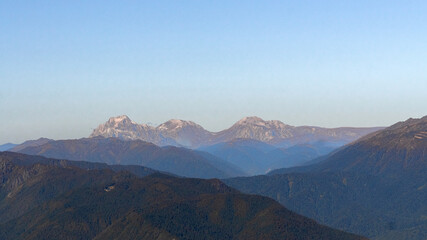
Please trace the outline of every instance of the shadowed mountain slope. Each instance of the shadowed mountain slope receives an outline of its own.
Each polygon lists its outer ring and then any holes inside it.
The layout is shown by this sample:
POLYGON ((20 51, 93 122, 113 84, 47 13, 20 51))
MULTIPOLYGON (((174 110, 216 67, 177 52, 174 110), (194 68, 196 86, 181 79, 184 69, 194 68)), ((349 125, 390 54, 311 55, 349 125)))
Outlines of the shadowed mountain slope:
POLYGON ((427 116, 420 119, 410 119, 406 121, 397 123, 381 131, 370 134, 347 146, 337 151, 335 151, 318 163, 314 165, 291 169, 277 169, 269 174, 276 174, 285 173, 290 171, 307 172, 319 171, 323 172, 328 171, 351 171, 360 172, 378 175, 385 174, 398 174, 402 171, 426 171, 427 167, 427 116))
MULTIPOLYGON (((13 160, 13 164, 20 166, 29 166, 38 163, 45 165, 56 166, 65 168, 68 167, 75 167, 87 170, 99 170, 108 169, 116 172, 123 171, 127 171, 139 177, 147 176, 154 173, 158 173, 159 171, 142 166, 134 165, 110 165, 103 163, 80 161, 67 160, 59 159, 47 158, 42 156, 30 155, 20 153, 10 152, 0 152, 0 158, 5 161, 9 161, 13 160)), ((166 174, 172 175, 172 174, 165 172, 161 173, 166 174)))
POLYGON ((252 177, 227 179, 223 180, 228 185, 246 193, 263 195, 273 198, 291 210, 308 217, 328 226, 378 239, 386 235, 401 233, 413 229, 420 232, 418 238, 408 238, 406 234, 399 238, 388 238, 392 239, 415 239, 424 240, 427 233, 422 231, 427 225, 425 218, 427 211, 427 206, 424 201, 427 197, 426 179, 424 174, 403 173, 398 176, 374 176, 360 173, 346 172, 330 172, 326 173, 298 173, 278 174, 270 176, 256 176, 252 177))

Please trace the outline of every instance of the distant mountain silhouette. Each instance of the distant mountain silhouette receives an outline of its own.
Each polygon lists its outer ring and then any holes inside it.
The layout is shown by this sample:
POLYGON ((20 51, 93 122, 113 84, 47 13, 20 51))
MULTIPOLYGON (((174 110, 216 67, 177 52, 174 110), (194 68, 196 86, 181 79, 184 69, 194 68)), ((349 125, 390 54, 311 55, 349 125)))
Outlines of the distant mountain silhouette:
POLYGON ((102 136, 105 137, 115 137, 133 140, 138 139, 153 143, 160 146, 170 145, 177 146, 182 146, 190 148, 197 148, 202 146, 206 146, 241 138, 257 140, 280 147, 287 147, 298 144, 325 141, 337 143, 341 145, 351 142, 367 134, 383 128, 325 128, 306 126, 296 127, 288 125, 276 120, 270 121, 266 121, 257 117, 247 117, 240 120, 228 129, 216 133, 210 132, 194 122, 174 119, 155 127, 150 126, 146 124, 138 124, 129 119, 126 115, 123 116, 113 117, 93 131, 90 137, 102 136))
POLYGON ((6 144, 0 145, 0 151, 6 151, 11 149, 16 146, 17 146, 17 144, 7 143, 6 144))
POLYGON ((410 119, 404 122, 400 122, 381 131, 368 135, 353 143, 332 152, 329 156, 321 158, 312 165, 272 171, 268 176, 260 176, 244 178, 238 178, 223 180, 229 185, 247 193, 256 194, 272 197, 290 209, 303 215, 313 218, 323 224, 377 239, 403 240, 407 239, 422 240, 427 239, 427 205, 425 201, 427 197, 427 116, 420 119, 410 119))
POLYGON ((36 140, 30 140, 23 142, 25 143, 19 144, 10 149, 8 149, 8 151, 12 151, 17 152, 23 149, 28 147, 39 146, 44 144, 50 141, 54 141, 52 139, 44 138, 40 138, 36 140))
POLYGON ((246 175, 236 167, 212 155, 188 149, 169 146, 167 147, 159 147, 153 144, 139 140, 129 141, 121 140, 117 138, 108 138, 98 137, 96 138, 87 138, 72 140, 68 140, 50 141, 43 145, 28 147, 18 151, 21 153, 44 156, 53 158, 105 163, 110 164, 133 165, 140 165, 186 177, 213 178, 222 178, 234 176, 241 176, 246 175))
POLYGON ((31 164, 31 155, 20 156, 16 153, 0 153, 0 239, 160 239, 324 239, 339 240, 365 239, 360 237, 320 225, 314 221, 294 213, 288 210, 273 200, 265 197, 243 194, 227 186, 217 179, 207 180, 178 178, 156 173, 140 179, 127 172, 115 172, 108 169, 86 170, 77 167, 52 164, 61 160, 46 159, 47 163, 40 157, 36 157, 35 164, 31 164))

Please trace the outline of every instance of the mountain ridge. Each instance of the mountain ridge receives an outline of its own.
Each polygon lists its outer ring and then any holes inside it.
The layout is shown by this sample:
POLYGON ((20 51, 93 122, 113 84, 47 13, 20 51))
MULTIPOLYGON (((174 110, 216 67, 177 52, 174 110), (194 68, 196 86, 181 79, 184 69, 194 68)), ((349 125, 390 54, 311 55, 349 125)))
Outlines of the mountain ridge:
POLYGON ((160 147, 152 143, 139 140, 124 140, 117 138, 112 138, 96 137, 94 138, 85 138, 79 139, 50 141, 42 145, 32 146, 23 149, 17 152, 32 155, 39 155, 52 158, 105 163, 110 164, 133 165, 139 165, 185 177, 214 178, 223 178, 233 176, 242 176, 246 175, 236 167, 214 156, 207 153, 201 153, 195 150, 172 146, 160 147))
POLYGON ((332 152, 330 155, 323 157, 323 160, 309 166, 305 166, 288 169, 276 169, 269 174, 276 174, 289 172, 326 171, 356 171, 369 173, 375 175, 386 173, 394 174, 407 169, 414 171, 427 171, 427 116, 417 119, 411 118, 405 121, 402 121, 380 131, 369 134, 344 147, 332 152))

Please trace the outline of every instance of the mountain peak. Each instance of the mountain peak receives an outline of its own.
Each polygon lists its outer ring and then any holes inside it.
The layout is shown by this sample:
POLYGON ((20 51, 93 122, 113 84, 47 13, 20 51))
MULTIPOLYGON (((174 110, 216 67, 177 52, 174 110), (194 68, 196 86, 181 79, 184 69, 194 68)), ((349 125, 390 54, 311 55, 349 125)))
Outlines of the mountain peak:
POLYGON ((284 128, 289 127, 289 126, 278 120, 272 120, 266 121, 259 117, 255 116, 248 116, 250 117, 245 117, 238 121, 235 125, 239 126, 242 125, 253 125, 262 126, 270 128, 279 128, 277 129, 284 128))
POLYGON ((105 123, 98 126, 98 128, 94 129, 90 137, 100 136, 109 137, 118 137, 124 139, 136 139, 142 135, 147 135, 145 132, 152 128, 144 124, 138 124, 130 119, 127 115, 120 115, 122 116, 112 117, 105 123))
POLYGON ((108 122, 110 123, 114 123, 117 124, 121 122, 130 122, 135 123, 126 115, 120 115, 122 116, 113 117, 109 118, 108 122))
POLYGON ((262 119, 256 116, 248 116, 250 117, 245 117, 238 121, 237 124, 241 125, 246 124, 253 124, 264 123, 266 122, 262 119))
POLYGON ((172 119, 158 126, 157 129, 162 130, 169 130, 182 128, 188 126, 194 126, 199 128, 200 126, 193 122, 179 119, 172 119))
POLYGON ((133 121, 126 115, 119 115, 121 116, 113 117, 109 118, 105 125, 109 127, 117 128, 120 127, 125 127, 130 126, 138 124, 137 123, 133 121))
POLYGON ((317 127, 314 135, 312 127, 296 127, 285 124, 278 120, 265 120, 256 116, 250 116, 242 118, 231 127, 220 132, 212 132, 208 131, 201 126, 191 121, 176 119, 172 119, 159 125, 156 127, 145 124, 139 124, 133 121, 126 115, 121 116, 111 117, 108 121, 94 129, 90 137, 100 136, 109 137, 117 137, 123 139, 140 139, 146 141, 151 142, 160 146, 170 145, 177 146, 185 146, 193 148, 216 143, 229 141, 236 138, 252 139, 269 143, 280 144, 291 141, 289 140, 302 142, 315 141, 319 139, 331 138, 343 140, 347 143, 356 139, 360 136, 369 133, 373 131, 362 129, 353 129, 343 133, 340 129, 323 129, 321 132, 317 127), (354 134, 363 131, 365 131, 359 134, 354 134))

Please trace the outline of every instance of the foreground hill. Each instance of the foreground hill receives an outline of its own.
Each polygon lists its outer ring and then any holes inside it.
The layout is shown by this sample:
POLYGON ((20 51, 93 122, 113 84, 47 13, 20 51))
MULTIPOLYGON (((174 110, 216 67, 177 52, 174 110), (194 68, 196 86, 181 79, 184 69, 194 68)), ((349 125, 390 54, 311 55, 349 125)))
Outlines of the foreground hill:
MULTIPOLYGON (((185 179, 159 174, 154 174, 140 178, 125 172, 114 172, 110 170, 85 170, 69 166, 47 165, 39 159, 32 165, 22 160, 15 161, 15 157, 7 153, 6 157, 0 154, 0 175, 3 180, 0 184, 0 239, 338 239, 364 239, 357 236, 326 227, 290 211, 271 199, 253 195, 246 195, 226 186, 218 180, 185 179)), ((23 159, 29 160, 30 156, 24 156, 23 159)))
POLYGON ((325 128, 309 126, 300 126, 298 127, 287 125, 280 121, 275 120, 267 121, 257 117, 246 117, 240 120, 228 129, 218 132, 210 132, 194 122, 174 119, 154 127, 144 124, 139 124, 131 120, 126 116, 111 117, 107 122, 98 126, 89 137, 95 137, 99 136, 108 137, 117 137, 122 139, 133 140, 139 139, 145 141, 153 143, 160 146, 170 145, 177 146, 182 146, 190 148, 197 148, 242 138, 255 140, 281 147, 288 147, 297 144, 325 141, 342 145, 353 141, 365 135, 383 128, 325 128))
POLYGON ((140 165, 159 170, 187 177, 210 178, 221 178, 246 175, 234 166, 212 155, 182 148, 174 147, 159 147, 151 143, 140 141, 142 140, 127 141, 116 138, 99 138, 87 138, 71 140, 66 140, 50 141, 42 145, 32 146, 23 149, 18 152, 33 155, 39 155, 53 158, 62 159, 77 160, 93 162, 100 162, 110 164, 133 165, 140 165))
POLYGON ((272 197, 290 209, 296 212, 314 219, 323 224, 377 239, 413 239, 422 240, 427 239, 427 206, 426 202, 427 196, 427 133, 427 117, 419 119, 411 119, 401 122, 381 131, 367 136, 333 153, 317 164, 309 166, 274 171, 268 176, 228 179, 224 181, 231 186, 244 192, 272 197))

